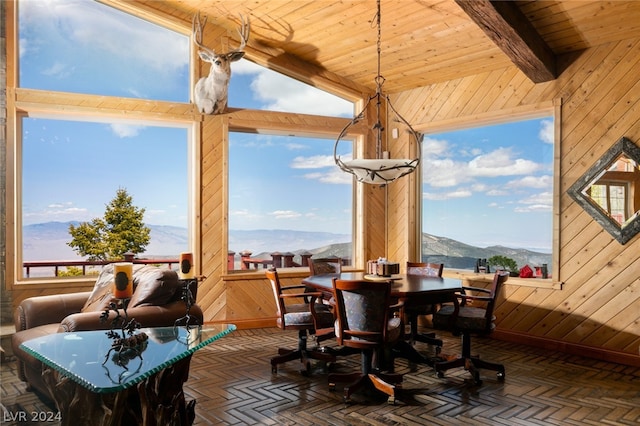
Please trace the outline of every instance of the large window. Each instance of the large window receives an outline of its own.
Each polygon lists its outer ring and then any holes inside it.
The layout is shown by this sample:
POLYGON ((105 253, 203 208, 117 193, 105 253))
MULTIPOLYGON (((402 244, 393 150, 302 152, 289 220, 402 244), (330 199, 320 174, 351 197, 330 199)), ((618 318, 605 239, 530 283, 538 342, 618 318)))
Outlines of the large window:
MULTIPOLYGON (((22 0, 16 2, 20 51, 17 60, 19 95, 26 95, 27 102, 17 103, 15 193, 16 230, 12 238, 17 244, 16 282, 25 277, 22 262, 79 259, 69 246, 68 225, 100 217, 119 188, 127 189, 135 205, 145 209, 145 224, 151 228, 151 241, 143 257, 175 257, 179 252, 192 248, 194 197, 198 177, 194 172, 196 145, 192 144, 199 121, 190 122, 190 50, 189 29, 163 27, 92 0, 54 0, 46 2, 22 0)), ((351 245, 352 181, 330 171, 333 139, 311 139, 295 135, 286 137, 236 133, 230 136, 230 248, 236 251, 311 250, 336 244, 351 245), (259 229, 290 230, 300 237, 305 231, 314 234, 299 244, 273 244, 273 238, 260 233, 259 229), (232 244, 240 233, 252 233, 247 244, 232 244)), ((353 103, 244 60, 233 64, 228 107, 335 116, 352 117, 353 103)), ((28 275, 35 278, 40 274, 32 269, 28 275)), ((341 252, 352 253, 340 245, 341 252)))
POLYGON ((229 92, 229 104, 234 107, 317 115, 345 117, 353 117, 354 111, 353 103, 284 75, 268 69, 244 59, 232 64, 232 75, 229 92))
POLYGON ((449 268, 473 269, 478 258, 487 259, 497 255, 513 258, 521 269, 526 263, 532 268, 547 263, 550 271, 552 260, 552 239, 554 125, 552 116, 426 135, 423 142, 422 219, 422 256, 425 260, 442 262, 449 268))
POLYGON ((19 14, 19 86, 25 88, 100 95, 182 102, 189 102, 189 37, 92 0, 74 0, 28 1, 22 0, 18 2, 19 14))
POLYGON ((84 260, 67 244, 71 239, 68 226, 103 216, 107 205, 121 188, 126 189, 134 205, 145 210, 143 221, 151 230, 151 240, 144 253, 137 254, 144 258, 175 258, 182 251, 190 250, 191 205, 194 180, 190 178, 193 167, 193 124, 176 115, 159 116, 167 108, 158 106, 167 101, 183 103, 187 109, 190 96, 189 73, 190 48, 188 35, 164 27, 123 12, 96 1, 82 0, 24 1, 17 2, 19 50, 18 61, 18 85, 29 98, 28 102, 17 104, 19 114, 16 123, 16 228, 16 279, 50 277, 58 273, 70 272, 70 268, 37 267, 24 268, 31 263, 84 260))
POLYGON ((67 244, 71 239, 68 226, 103 217, 107 205, 121 188, 126 189, 135 206, 145 209, 144 222, 151 230, 151 240, 145 252, 138 255, 145 258, 175 258, 178 253, 188 250, 189 185, 187 180, 189 130, 185 124, 173 127, 146 125, 140 123, 77 121, 67 119, 25 117, 22 121, 22 227, 23 231, 22 260, 30 268, 28 274, 31 278, 55 275, 54 267, 33 267, 33 262, 77 261, 83 259, 67 244))
MULTIPOLYGON (((281 265, 306 266, 302 255, 306 253, 316 256, 339 256, 347 263, 352 256, 353 200, 353 181, 349 175, 340 172, 333 159, 334 142, 339 130, 327 135, 326 139, 305 137, 306 130, 303 125, 298 132, 287 131, 288 137, 277 134, 230 132, 229 137, 229 211, 228 250, 235 253, 233 265, 228 265, 230 269, 256 268, 272 260, 272 253, 293 254, 292 264, 282 260, 281 265)), ((229 104, 233 107, 324 116, 353 117, 353 103, 243 59, 234 64, 229 91, 229 104)), ((346 142, 339 147, 341 156, 349 159, 352 155, 352 147, 346 142)))
MULTIPOLYGON (((234 269, 243 269, 257 264, 241 264, 240 253, 249 251, 253 260, 269 260, 274 252, 295 254, 294 263, 301 266, 301 254, 310 253, 319 256, 337 256, 347 260, 351 257, 352 237, 352 203, 353 181, 350 176, 340 171, 333 161, 333 140, 243 133, 231 133, 229 151, 229 249, 236 253, 234 269)), ((352 152, 341 152, 342 157, 350 156, 352 152)), ((350 149, 349 144, 342 144, 341 149, 350 149)))

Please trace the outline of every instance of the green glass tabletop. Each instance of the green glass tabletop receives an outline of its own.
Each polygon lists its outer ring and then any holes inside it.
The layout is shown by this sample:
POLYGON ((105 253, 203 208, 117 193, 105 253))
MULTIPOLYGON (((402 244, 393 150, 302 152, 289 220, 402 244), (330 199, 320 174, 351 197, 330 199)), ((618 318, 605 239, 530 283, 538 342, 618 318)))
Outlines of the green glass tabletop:
POLYGON ((147 335, 148 339, 142 344, 132 349, 119 352, 112 348, 113 339, 108 338, 105 330, 59 333, 33 339, 23 343, 21 348, 65 376, 96 393, 107 393, 120 391, 136 384, 233 331, 236 327, 231 324, 213 324, 197 327, 164 327, 144 328, 139 330, 147 335))

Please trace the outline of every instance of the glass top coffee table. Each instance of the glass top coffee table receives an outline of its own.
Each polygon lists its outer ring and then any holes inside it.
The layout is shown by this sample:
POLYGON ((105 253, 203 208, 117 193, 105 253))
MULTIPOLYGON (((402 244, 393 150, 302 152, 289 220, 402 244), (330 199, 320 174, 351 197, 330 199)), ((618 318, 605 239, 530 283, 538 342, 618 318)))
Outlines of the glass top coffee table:
MULTIPOLYGON (((193 403, 185 404, 182 385, 187 378, 190 359, 193 353, 232 332, 236 327, 230 324, 212 324, 203 326, 188 327, 156 327, 139 329, 149 337, 145 342, 133 349, 118 352, 112 348, 113 340, 108 337, 105 330, 58 333, 23 342, 21 346, 28 353, 43 362, 43 377, 56 401, 62 418, 61 424, 82 424, 81 417, 95 420, 97 416, 114 416, 111 424, 144 424, 143 420, 151 414, 141 415, 147 411, 153 411, 154 422, 166 415, 156 411, 163 409, 167 416, 173 416, 177 411, 185 410, 185 421, 180 424, 191 424, 187 419, 193 415, 193 403), (88 399, 102 399, 101 404, 72 404, 78 393, 84 393, 88 399), (89 405, 98 407, 104 405, 108 410, 93 413, 89 405), (127 405, 122 409, 114 409, 114 405, 127 405), (132 418, 126 417, 128 411, 134 413, 132 418)), ((168 424, 173 422, 167 418, 168 424)))

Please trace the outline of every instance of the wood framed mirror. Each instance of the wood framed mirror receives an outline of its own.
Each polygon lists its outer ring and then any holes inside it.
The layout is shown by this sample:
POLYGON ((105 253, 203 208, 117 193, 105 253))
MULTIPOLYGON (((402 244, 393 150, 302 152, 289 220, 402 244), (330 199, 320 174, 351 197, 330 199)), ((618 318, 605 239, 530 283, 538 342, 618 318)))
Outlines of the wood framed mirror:
POLYGON ((620 243, 624 244, 640 232, 640 149, 629 139, 622 137, 579 179, 568 190, 570 196, 620 243))

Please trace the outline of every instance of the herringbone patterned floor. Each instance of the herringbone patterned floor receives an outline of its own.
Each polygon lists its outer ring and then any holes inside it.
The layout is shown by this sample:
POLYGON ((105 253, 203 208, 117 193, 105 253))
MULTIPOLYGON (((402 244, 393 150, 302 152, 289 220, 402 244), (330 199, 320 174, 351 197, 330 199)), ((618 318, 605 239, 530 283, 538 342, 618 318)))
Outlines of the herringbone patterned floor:
MULTIPOLYGON (((294 361, 280 366, 277 376, 272 375, 269 360, 279 346, 296 347, 296 333, 283 332, 277 329, 238 330, 196 353, 192 359, 190 377, 185 386, 188 400, 197 399, 195 425, 403 425, 407 424, 470 425, 640 425, 640 369, 486 339, 474 339, 474 351, 484 358, 505 363, 507 375, 504 383, 498 382, 492 372, 483 373, 484 384, 479 387, 472 384, 468 373, 462 370, 449 371, 444 379, 437 378, 431 369, 421 366, 414 370, 402 359, 396 361, 396 371, 405 373, 403 389, 395 406, 388 405, 384 397, 354 395, 354 404, 346 406, 342 401, 342 387, 333 392, 328 389, 326 372, 318 364, 309 378, 299 374, 299 363, 294 361)), ((14 361, 2 364, 2 403, 7 410, 50 411, 16 379, 14 361)), ((342 357, 332 371, 350 371, 359 368, 359 356, 342 357)), ((458 339, 444 335, 445 346, 443 352, 454 353, 459 349, 458 339)), ((428 347, 419 343, 418 349, 426 352, 428 347)), ((3 419, 3 424, 25 424, 7 422, 3 419)))

